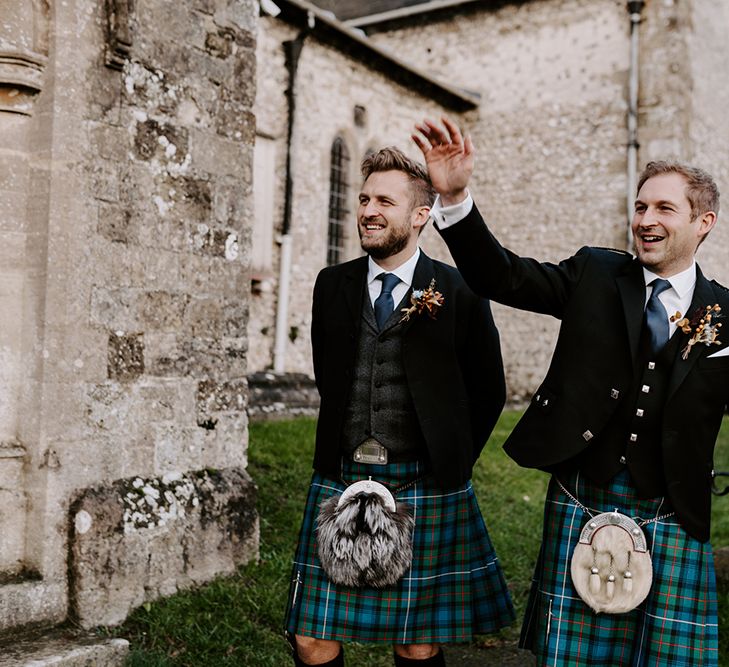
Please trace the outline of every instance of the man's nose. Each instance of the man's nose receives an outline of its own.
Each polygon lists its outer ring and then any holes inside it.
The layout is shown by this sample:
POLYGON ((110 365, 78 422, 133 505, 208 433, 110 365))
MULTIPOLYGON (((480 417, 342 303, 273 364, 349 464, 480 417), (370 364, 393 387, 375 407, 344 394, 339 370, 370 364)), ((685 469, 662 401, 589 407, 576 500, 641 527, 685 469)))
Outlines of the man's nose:
POLYGON ((658 218, 657 211, 649 206, 643 213, 640 219, 640 225, 644 227, 648 227, 657 224, 658 218))
POLYGON ((368 218, 376 217, 379 213, 377 208, 375 204, 370 200, 364 207, 362 213, 363 217, 368 218))

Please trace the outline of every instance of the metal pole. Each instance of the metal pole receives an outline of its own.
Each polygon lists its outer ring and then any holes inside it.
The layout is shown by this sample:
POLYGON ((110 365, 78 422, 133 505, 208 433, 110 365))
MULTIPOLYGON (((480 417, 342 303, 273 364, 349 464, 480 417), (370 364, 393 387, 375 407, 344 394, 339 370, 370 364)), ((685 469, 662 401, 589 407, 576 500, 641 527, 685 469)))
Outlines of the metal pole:
POLYGON ((643 0, 627 2, 627 8, 630 18, 630 56, 627 127, 628 131, 627 154, 627 191, 626 195, 627 231, 626 237, 628 250, 632 250, 633 240, 631 226, 637 183, 637 155, 639 147, 638 136, 638 104, 639 82, 639 25, 641 21, 641 15, 645 4, 643 0))
POLYGON ((295 39, 283 43, 286 57, 286 64, 289 75, 289 84, 286 92, 288 104, 288 123, 284 214, 280 246, 280 255, 278 297, 276 314, 273 367, 275 373, 284 373, 285 367, 288 327, 288 313, 292 252, 292 236, 291 232, 293 187, 292 164, 294 123, 296 111, 295 82, 299 59, 306 34, 305 30, 295 39))

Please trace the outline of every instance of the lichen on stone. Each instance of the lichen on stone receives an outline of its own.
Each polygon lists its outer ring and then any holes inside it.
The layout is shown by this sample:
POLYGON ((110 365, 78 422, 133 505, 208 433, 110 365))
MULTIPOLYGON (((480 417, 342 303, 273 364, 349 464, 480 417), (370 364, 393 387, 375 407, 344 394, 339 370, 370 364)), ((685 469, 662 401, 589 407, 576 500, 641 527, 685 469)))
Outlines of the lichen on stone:
POLYGON ((174 520, 184 518, 190 511, 199 506, 200 500, 191 479, 181 473, 171 473, 160 478, 145 479, 137 477, 127 484, 122 499, 124 506, 123 522, 125 534, 145 528, 162 527, 174 520))

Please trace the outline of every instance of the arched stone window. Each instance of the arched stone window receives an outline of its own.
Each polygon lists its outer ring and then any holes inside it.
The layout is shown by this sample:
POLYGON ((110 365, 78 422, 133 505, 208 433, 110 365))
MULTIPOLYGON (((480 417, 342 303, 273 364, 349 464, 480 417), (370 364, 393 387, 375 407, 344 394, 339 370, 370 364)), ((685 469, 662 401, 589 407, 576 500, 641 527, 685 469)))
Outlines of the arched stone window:
POLYGON ((330 172, 330 186, 327 251, 327 265, 333 265, 342 261, 345 247, 345 227, 349 213, 348 202, 349 181, 348 177, 350 157, 348 149, 342 137, 337 137, 332 144, 330 172))

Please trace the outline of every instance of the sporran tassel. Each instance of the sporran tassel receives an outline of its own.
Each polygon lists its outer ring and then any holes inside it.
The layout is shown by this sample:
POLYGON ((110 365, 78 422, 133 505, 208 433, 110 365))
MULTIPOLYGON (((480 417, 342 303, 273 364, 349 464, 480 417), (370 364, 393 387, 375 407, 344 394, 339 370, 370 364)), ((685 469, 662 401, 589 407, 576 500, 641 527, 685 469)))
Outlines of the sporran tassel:
POLYGON ((606 589, 607 599, 612 600, 613 599, 615 587, 615 576, 611 574, 608 577, 606 589))
POLYGON ((625 571, 623 578, 623 588, 626 593, 632 592, 633 588, 632 573, 629 571, 625 571))
POLYGON ((597 567, 593 566, 591 569, 591 573, 589 579, 589 585, 590 591, 594 594, 598 594, 600 590, 601 584, 600 576, 599 575, 599 571, 597 567))

